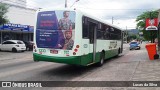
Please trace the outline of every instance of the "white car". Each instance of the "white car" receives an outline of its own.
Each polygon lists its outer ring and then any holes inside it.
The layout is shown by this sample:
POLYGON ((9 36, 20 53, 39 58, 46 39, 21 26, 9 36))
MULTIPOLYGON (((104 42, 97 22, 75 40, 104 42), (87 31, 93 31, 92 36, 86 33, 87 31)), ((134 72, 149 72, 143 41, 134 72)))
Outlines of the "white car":
POLYGON ((13 52, 22 51, 22 52, 26 50, 26 47, 23 41, 17 40, 6 40, 8 41, 4 41, 1 45, 0 43, 0 50, 5 51, 12 51, 13 52))

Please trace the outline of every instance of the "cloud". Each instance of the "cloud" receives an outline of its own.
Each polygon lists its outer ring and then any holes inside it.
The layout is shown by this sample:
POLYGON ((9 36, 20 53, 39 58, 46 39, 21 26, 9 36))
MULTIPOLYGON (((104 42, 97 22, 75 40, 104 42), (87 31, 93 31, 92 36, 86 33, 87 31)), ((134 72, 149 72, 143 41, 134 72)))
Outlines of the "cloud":
MULTIPOLYGON (((111 19, 113 16, 115 24, 116 22, 120 24, 117 25, 125 29, 126 26, 131 27, 135 27, 136 25, 136 24, 135 20, 137 16, 141 14, 145 11, 148 11, 158 9, 160 8, 160 0, 80 0, 73 5, 73 3, 76 1, 74 0, 67 0, 68 2, 68 7, 73 6, 72 8, 76 8, 88 13, 94 16, 102 19, 111 23, 111 19)), ((28 4, 28 5, 32 5, 43 8, 53 8, 51 9, 60 8, 64 8, 64 6, 65 0, 31 0, 27 0, 28 4)))

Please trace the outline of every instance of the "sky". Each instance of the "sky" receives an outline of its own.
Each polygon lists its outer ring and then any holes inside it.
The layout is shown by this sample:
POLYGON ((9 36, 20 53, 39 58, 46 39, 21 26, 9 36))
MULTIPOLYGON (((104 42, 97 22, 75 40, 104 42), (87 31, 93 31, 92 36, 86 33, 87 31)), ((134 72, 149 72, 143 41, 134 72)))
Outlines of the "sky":
MULTIPOLYGON (((115 25, 123 29, 135 29, 136 27, 136 21, 135 21, 137 16, 142 14, 143 12, 147 11, 151 11, 155 10, 160 9, 160 0, 78 0, 67 0, 67 7, 70 8, 74 8, 79 9, 90 14, 103 20, 111 24, 113 20, 113 25, 115 25), (78 2, 75 2, 76 1, 78 2)), ((65 6, 65 0, 27 0, 27 6, 31 8, 40 8, 49 9, 64 8, 65 6)))

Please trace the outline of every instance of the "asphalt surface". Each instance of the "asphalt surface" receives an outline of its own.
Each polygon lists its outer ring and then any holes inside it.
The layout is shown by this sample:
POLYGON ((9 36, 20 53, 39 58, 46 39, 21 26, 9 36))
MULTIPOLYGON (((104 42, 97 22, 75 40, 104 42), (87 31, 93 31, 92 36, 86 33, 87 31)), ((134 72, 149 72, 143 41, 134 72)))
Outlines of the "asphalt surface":
MULTIPOLYGON (((145 43, 141 45, 141 50, 129 50, 129 44, 124 44, 124 50, 122 54, 117 57, 112 58, 105 61, 104 65, 101 67, 97 67, 94 65, 87 67, 81 67, 63 64, 47 62, 34 62, 33 59, 32 52, 28 51, 23 53, 1 52, 0 53, 0 81, 160 81, 160 60, 158 59, 153 61, 149 60, 147 52, 145 48, 145 43)), ((96 90, 147 90, 160 90, 160 88, 156 87, 157 88, 151 87, 147 88, 127 87, 79 87, 56 87, 46 88, 42 87, 44 88, 0 88, 0 90, 31 90, 29 89, 36 90, 66 90, 96 90)))

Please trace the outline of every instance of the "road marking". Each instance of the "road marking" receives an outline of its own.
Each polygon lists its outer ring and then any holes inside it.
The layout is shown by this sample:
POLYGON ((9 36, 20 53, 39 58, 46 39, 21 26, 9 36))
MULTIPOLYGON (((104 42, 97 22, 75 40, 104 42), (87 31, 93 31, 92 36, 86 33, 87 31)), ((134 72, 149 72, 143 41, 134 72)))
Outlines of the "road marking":
POLYGON ((47 62, 44 63, 34 62, 38 65, 34 65, 27 67, 21 68, 17 68, 17 69, 4 72, 1 72, 0 77, 0 78, 10 76, 16 74, 25 72, 36 69, 45 67, 49 65, 53 65, 55 63, 45 63, 47 62))

